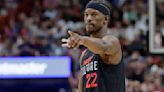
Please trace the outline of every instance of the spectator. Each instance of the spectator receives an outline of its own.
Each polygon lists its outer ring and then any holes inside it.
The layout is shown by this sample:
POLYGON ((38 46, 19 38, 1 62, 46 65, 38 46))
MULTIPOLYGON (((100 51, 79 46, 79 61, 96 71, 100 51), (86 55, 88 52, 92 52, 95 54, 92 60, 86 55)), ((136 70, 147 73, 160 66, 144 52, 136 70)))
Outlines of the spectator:
MULTIPOLYGON (((0 56, 61 56, 66 55, 71 56, 72 60, 73 69, 72 74, 69 79, 71 90, 77 89, 79 70, 79 57, 83 47, 80 46, 80 48, 76 50, 61 47, 61 39, 67 37, 67 33, 68 27, 74 31, 83 35, 88 35, 85 33, 82 16, 82 13, 88 0, 35 0, 37 1, 29 0, 0 0, 0 56)), ((111 22, 109 26, 109 33, 118 37, 122 46, 123 50, 123 60, 125 64, 125 69, 127 81, 127 87, 126 92, 149 92, 163 90, 164 80, 164 58, 159 56, 155 56, 148 54, 147 47, 148 25, 148 14, 147 10, 148 2, 147 0, 107 0, 112 2, 111 3, 112 8, 111 22)), ((155 38, 154 40, 155 48, 163 48, 164 44, 163 35, 164 37, 164 24, 163 17, 164 13, 163 11, 164 3, 160 3, 162 4, 157 4, 157 28, 155 32, 155 38)))

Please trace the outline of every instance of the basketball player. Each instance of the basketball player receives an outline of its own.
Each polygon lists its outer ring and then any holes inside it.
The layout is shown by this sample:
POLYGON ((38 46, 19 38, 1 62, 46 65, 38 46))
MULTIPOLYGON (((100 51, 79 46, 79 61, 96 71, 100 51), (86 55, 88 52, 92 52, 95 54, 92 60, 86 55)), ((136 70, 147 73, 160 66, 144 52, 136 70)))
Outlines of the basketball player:
POLYGON ((80 64, 81 66, 81 77, 79 83, 79 92, 125 92, 125 85, 124 66, 122 60, 122 52, 121 47, 119 41, 116 37, 107 34, 107 28, 109 20, 110 9, 106 3, 99 1, 93 0, 95 1, 90 1, 86 6, 86 8, 84 12, 84 20, 86 27, 86 29, 87 33, 91 36, 82 36, 78 34, 71 31, 68 31, 68 32, 70 36, 67 41, 66 39, 64 42, 68 42, 65 45, 71 48, 73 48, 77 47, 80 45, 86 46, 84 47, 88 48, 82 52, 80 64))

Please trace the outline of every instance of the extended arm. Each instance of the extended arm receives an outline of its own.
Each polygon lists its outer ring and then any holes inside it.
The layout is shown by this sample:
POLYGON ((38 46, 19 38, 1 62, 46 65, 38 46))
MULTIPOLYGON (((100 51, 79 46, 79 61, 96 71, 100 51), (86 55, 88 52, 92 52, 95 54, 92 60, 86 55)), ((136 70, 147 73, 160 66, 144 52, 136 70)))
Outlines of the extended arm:
POLYGON ((120 50, 120 45, 118 39, 112 36, 106 36, 102 38, 96 38, 90 37, 82 36, 81 41, 82 39, 82 43, 81 44, 88 48, 93 52, 97 54, 100 54, 113 55, 120 50))
POLYGON ((67 42, 68 46, 68 47, 72 47, 72 48, 76 47, 80 45, 84 45, 86 47, 91 51, 96 54, 98 54, 102 57, 100 58, 106 59, 103 61, 107 61, 106 63, 114 64, 118 64, 120 61, 122 56, 122 52, 121 47, 119 41, 116 37, 108 35, 107 35, 102 38, 98 38, 83 36, 81 36, 76 33, 69 31, 70 37, 69 37, 67 42), (113 57, 109 59, 110 56, 111 56, 113 57))

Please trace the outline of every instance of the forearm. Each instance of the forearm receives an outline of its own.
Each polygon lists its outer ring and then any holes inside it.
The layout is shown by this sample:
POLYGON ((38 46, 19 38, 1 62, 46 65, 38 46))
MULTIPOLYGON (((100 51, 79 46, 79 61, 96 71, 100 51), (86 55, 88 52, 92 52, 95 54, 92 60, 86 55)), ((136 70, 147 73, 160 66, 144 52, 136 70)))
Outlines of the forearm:
POLYGON ((83 42, 82 40, 82 45, 83 45, 93 52, 97 54, 101 54, 104 53, 107 47, 107 45, 103 40, 99 38, 95 38, 84 36, 82 38, 83 42))

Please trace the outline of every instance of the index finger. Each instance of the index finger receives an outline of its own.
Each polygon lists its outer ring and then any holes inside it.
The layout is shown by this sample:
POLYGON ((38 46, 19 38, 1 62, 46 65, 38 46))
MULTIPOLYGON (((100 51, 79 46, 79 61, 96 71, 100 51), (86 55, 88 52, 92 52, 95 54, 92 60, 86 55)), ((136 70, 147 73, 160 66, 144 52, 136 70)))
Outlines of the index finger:
POLYGON ((68 33, 71 37, 72 36, 76 35, 76 33, 72 31, 69 30, 68 33))

